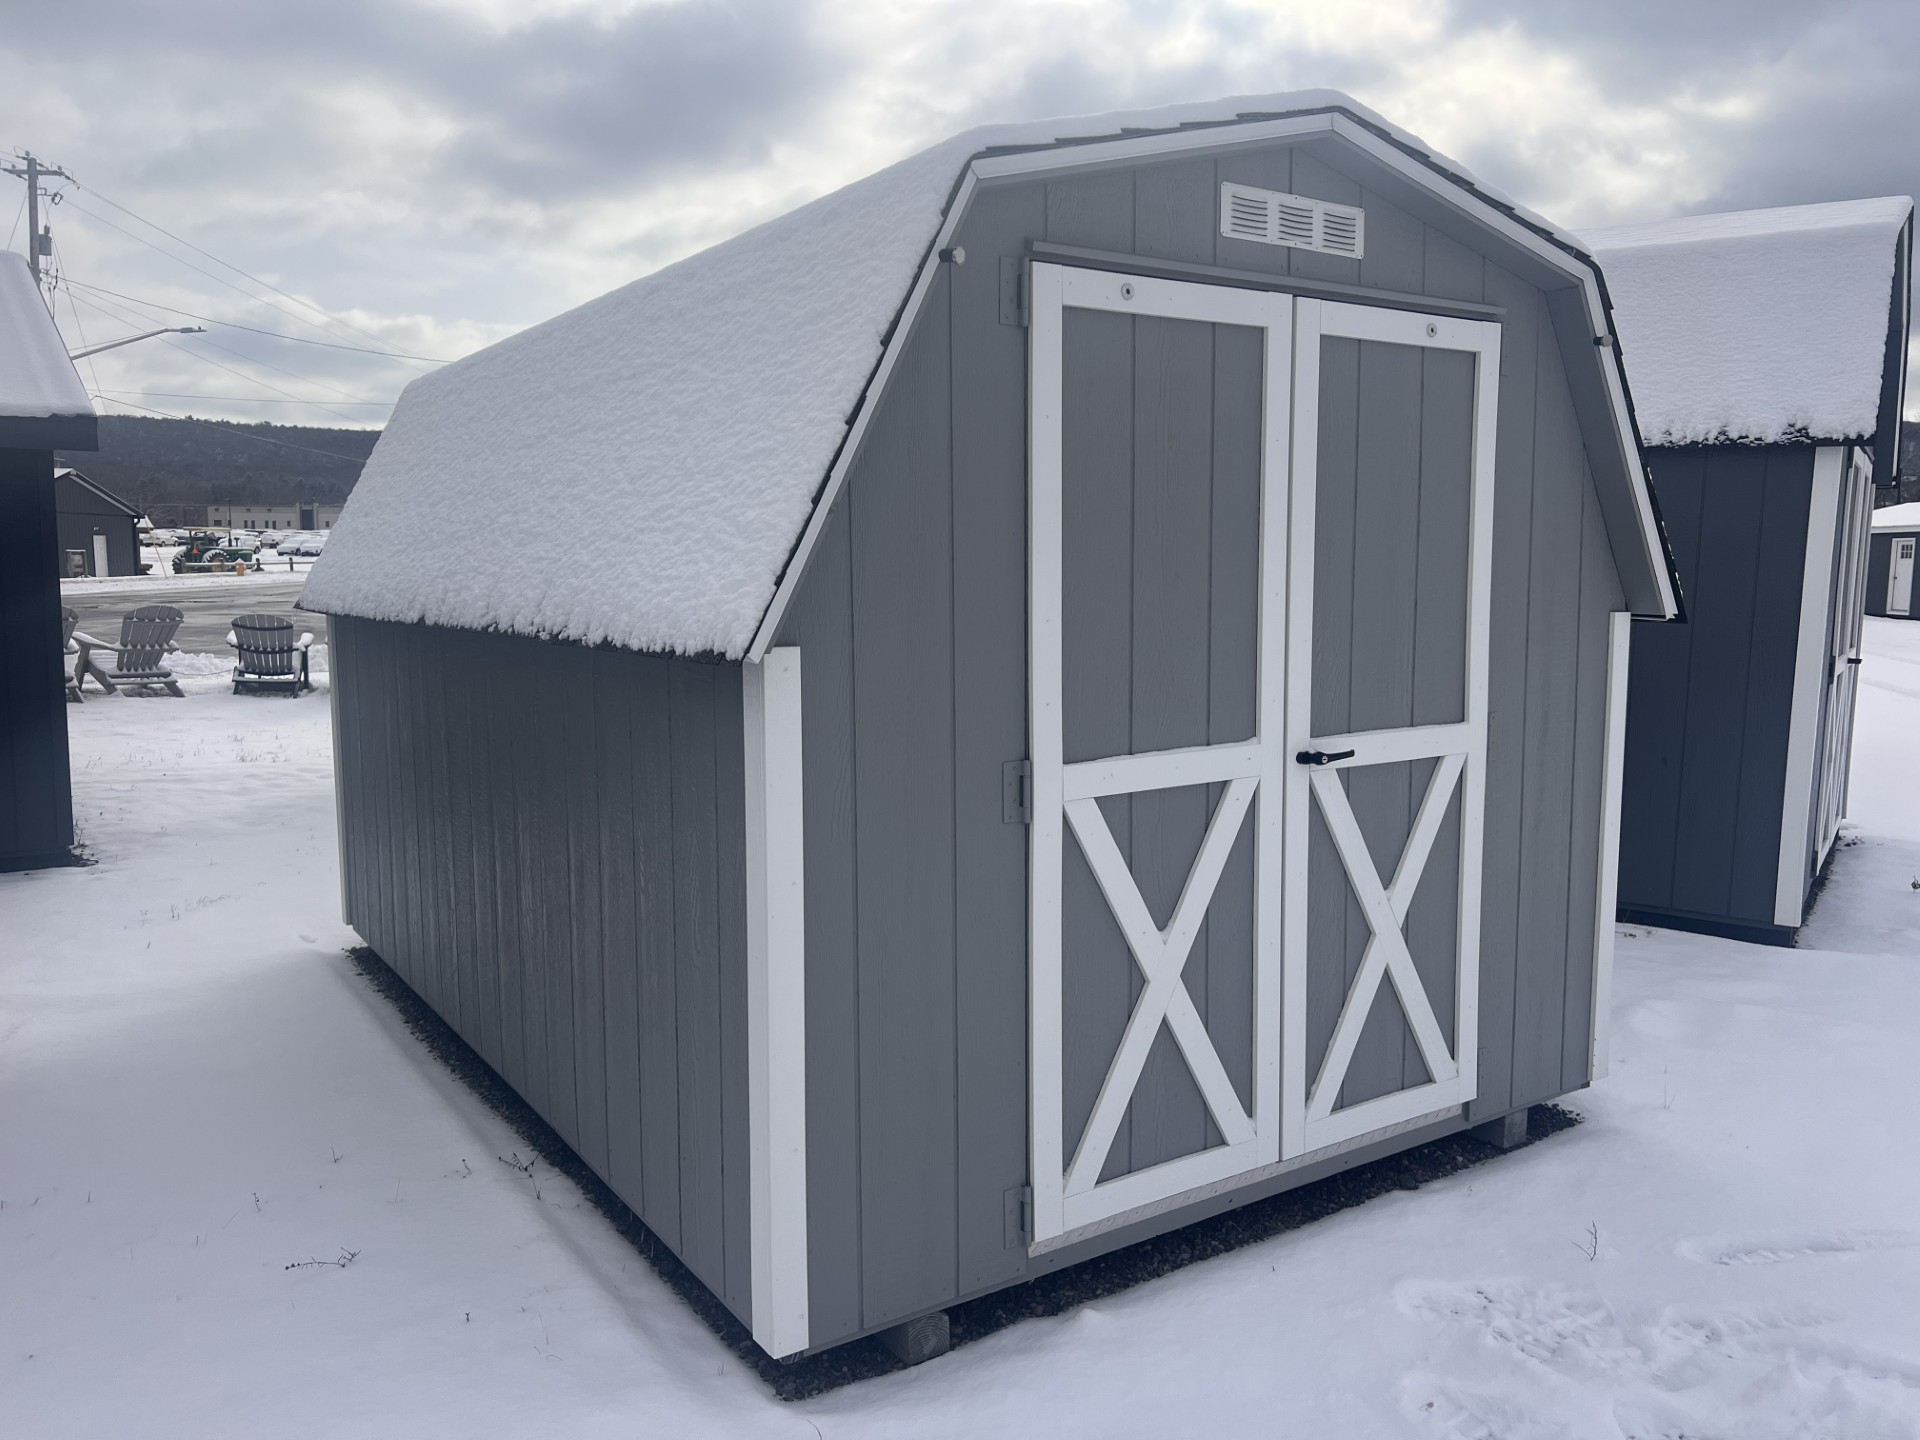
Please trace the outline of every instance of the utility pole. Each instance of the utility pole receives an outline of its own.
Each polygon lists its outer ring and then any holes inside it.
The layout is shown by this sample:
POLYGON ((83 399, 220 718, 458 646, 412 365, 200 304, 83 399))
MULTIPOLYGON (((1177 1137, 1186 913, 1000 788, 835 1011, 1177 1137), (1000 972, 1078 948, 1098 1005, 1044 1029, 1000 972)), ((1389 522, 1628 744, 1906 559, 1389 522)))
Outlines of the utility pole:
POLYGON ((72 177, 61 168, 44 166, 29 151, 20 155, 20 163, 1 167, 7 173, 24 180, 27 185, 27 204, 29 225, 28 258, 36 286, 42 281, 42 257, 52 254, 50 227, 43 229, 39 218, 40 182, 43 177, 57 177, 71 181, 72 177))

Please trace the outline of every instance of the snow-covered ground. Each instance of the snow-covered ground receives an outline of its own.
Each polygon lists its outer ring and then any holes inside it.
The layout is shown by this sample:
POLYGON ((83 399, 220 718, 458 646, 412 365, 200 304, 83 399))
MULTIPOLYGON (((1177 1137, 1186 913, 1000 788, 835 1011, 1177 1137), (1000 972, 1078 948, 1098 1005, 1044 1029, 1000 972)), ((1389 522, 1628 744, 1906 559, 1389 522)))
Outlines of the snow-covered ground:
POLYGON ((1397 1194, 1054 1319, 1026 1322, 930 1364, 795 1406, 776 1403, 562 1178, 508 1168, 518 1141, 413 1041, 340 953, 352 938, 337 918, 326 698, 233 698, 217 679, 194 681, 188 699, 101 699, 71 712, 79 822, 96 867, 0 878, 0 1433, 25 1436, 1112 1436, 1893 1437, 1920 1432, 1920 1139, 1913 1064, 1920 995, 1920 624, 1869 619, 1855 767, 1855 828, 1800 950, 1780 951, 1636 928, 1619 943, 1613 1076, 1572 1102, 1590 1118, 1577 1130, 1413 1193, 1397 1194))

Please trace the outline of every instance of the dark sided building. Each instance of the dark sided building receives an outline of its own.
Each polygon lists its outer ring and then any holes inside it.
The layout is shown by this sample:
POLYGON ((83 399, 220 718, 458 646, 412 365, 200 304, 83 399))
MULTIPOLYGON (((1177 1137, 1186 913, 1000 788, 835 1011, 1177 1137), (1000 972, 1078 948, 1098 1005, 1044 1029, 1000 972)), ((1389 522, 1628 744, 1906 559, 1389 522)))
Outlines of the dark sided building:
POLYGON ((1686 598, 1686 624, 1644 628, 1634 644, 1620 871, 1621 918, 1791 944, 1844 817, 1874 484, 1894 477, 1908 337, 1912 202, 1902 197, 1683 219, 1589 234, 1606 273, 1653 472, 1686 598))
POLYGON ((1865 612, 1872 615, 1908 619, 1920 618, 1920 597, 1914 594, 1915 569, 1920 569, 1920 503, 1911 501, 1875 509, 1872 519, 1866 586, 1865 612))
POLYGON ((970 133, 412 384, 302 597, 330 617, 346 918, 552 1125, 776 1357, 824 1349, 1463 1127, 1499 1124, 1604 1072, 1629 617, 1677 613, 1597 268, 1581 246, 1343 96, 1319 93, 970 133), (427 516, 456 508, 479 526, 517 513, 509 573, 421 567, 405 549, 427 516), (527 474, 547 476, 534 524, 520 502, 527 474))
POLYGON ((77 470, 63 467, 54 473, 60 571, 63 575, 128 576, 143 573, 138 534, 139 510, 77 470))
POLYGON ((96 445, 96 422, 90 401, 23 257, 0 252, 0 870, 19 870, 65 863, 72 859, 73 825, 65 708, 53 450, 90 450, 96 445))

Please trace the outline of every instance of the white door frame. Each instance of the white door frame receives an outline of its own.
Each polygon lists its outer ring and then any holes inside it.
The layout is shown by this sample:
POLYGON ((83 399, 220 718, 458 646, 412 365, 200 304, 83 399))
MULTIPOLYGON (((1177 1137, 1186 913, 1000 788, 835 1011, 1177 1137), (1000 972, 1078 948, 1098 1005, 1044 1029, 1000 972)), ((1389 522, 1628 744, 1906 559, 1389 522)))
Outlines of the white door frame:
POLYGON ((1292 398, 1292 298, 1282 294, 1035 263, 1030 284, 1030 736, 1032 820, 1030 831, 1030 1084, 1033 1205, 1031 1239, 1037 1246, 1104 1219, 1273 1163, 1280 1151, 1281 804, 1266 801, 1283 789, 1288 421, 1292 398), (1256 732, 1250 741, 1071 763, 1064 761, 1062 600, 1064 319, 1070 307, 1264 329, 1261 548, 1256 732), (1146 981, 1074 1156, 1063 1153, 1063 860, 1069 827, 1086 857, 1146 981), (1250 823, 1255 847, 1254 1055, 1251 1114, 1243 1110, 1181 981, 1181 971, 1234 839, 1250 823), (1098 808, 1098 796, 1224 781, 1226 787, 1170 925, 1155 926, 1098 808), (1180 1047, 1225 1143, 1102 1183, 1097 1179, 1149 1049, 1163 1022, 1180 1047))
POLYGON ((1803 922, 1806 891, 1812 872, 1817 816, 1814 808, 1819 759, 1820 721, 1826 702, 1836 550, 1847 446, 1820 446, 1814 452, 1807 533, 1803 556, 1802 594, 1797 628, 1785 780, 1777 856, 1774 924, 1796 930, 1803 922))
POLYGON ((1888 594, 1885 609, 1890 616, 1906 617, 1910 615, 1913 577, 1916 564, 1916 555, 1910 552, 1905 559, 1904 578, 1902 574, 1900 550, 1905 547, 1911 552, 1920 550, 1920 541, 1913 537, 1891 536, 1890 540, 1888 594), (1904 594, 1900 584, 1903 577, 1906 582, 1904 594))
POLYGON ((1843 529, 1835 588, 1837 606, 1830 644, 1833 669, 1828 681, 1827 738, 1814 866, 1817 872, 1825 863, 1845 815, 1863 626, 1873 482, 1871 455, 1863 446, 1853 449, 1843 501, 1843 529))
POLYGON ((1487 722, 1492 519, 1500 329, 1495 323, 1307 299, 1297 302, 1293 452, 1286 750, 1292 754, 1353 752, 1344 759, 1287 765, 1285 824, 1286 851, 1282 1154, 1289 1158, 1469 1102, 1476 1094, 1480 898, 1487 722), (1324 336, 1469 352, 1476 357, 1464 722, 1316 737, 1311 731, 1312 645, 1320 355, 1324 336), (1373 932, 1318 1075, 1306 1074, 1308 839, 1313 805, 1318 805, 1373 932), (1400 929, 1455 788, 1461 790, 1461 866, 1454 1048, 1449 1053, 1400 929), (1335 770, 1425 758, 1439 760, 1393 875, 1378 876, 1335 770), (1432 1078, 1429 1082, 1336 1110, 1334 1104, 1379 985, 1391 981, 1432 1078))

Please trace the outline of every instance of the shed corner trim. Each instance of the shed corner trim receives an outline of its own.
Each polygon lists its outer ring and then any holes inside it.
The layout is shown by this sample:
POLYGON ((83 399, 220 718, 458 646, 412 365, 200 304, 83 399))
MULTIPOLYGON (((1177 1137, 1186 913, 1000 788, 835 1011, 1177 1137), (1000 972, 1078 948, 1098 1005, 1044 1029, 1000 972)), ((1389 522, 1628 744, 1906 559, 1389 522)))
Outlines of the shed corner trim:
POLYGON ((1796 930, 1803 922, 1809 866, 1813 781, 1820 724, 1824 653, 1831 620, 1832 557, 1837 527, 1837 511, 1847 446, 1820 446, 1815 451, 1796 644, 1783 807, 1780 824, 1774 924, 1796 930))
POLYGON ((1610 1071, 1611 1000, 1618 903, 1618 872, 1631 640, 1633 614, 1618 610, 1609 615, 1602 788, 1602 826, 1597 897, 1590 1030, 1589 1082, 1604 1078, 1610 1071))
POLYGON ((810 1344, 807 1197, 804 850, 801 649, 778 646, 742 668, 745 793, 751 1277, 751 1327, 755 1341, 776 1360, 804 1351, 810 1344))

